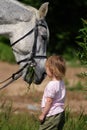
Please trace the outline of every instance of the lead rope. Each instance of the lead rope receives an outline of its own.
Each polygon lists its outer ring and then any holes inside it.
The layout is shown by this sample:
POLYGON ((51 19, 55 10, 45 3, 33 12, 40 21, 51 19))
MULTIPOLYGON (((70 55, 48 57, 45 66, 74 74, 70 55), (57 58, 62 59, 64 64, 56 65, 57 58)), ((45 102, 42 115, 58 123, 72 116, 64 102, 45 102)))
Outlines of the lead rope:
POLYGON ((22 71, 27 67, 28 67, 27 71, 27 75, 26 78, 29 78, 31 81, 27 82, 29 83, 28 90, 26 91, 29 91, 30 87, 32 82, 34 78, 34 67, 36 66, 36 62, 34 60, 34 63, 30 62, 31 63, 26 63, 23 67, 16 72, 12 74, 13 75, 4 80, 0 82, 0 84, 4 83, 4 82, 8 81, 6 84, 1 87, 0 86, 0 90, 6 87, 13 82, 18 79, 22 76, 22 71), (28 74, 29 72, 29 76, 28 74), (31 79, 32 79, 32 80, 31 80, 31 79))
POLYGON ((14 81, 20 78, 21 76, 21 74, 16 77, 17 78, 12 79, 6 83, 6 84, 1 87, 0 86, 0 90, 6 87, 14 81))
POLYGON ((7 82, 5 85, 3 85, 2 87, 0 87, 0 90, 6 87, 13 82, 18 79, 22 76, 22 72, 24 70, 24 68, 28 66, 28 63, 26 64, 20 69, 18 71, 12 74, 13 75, 6 79, 7 79, 1 82, 0 82, 1 85, 2 83, 7 82), (8 81, 8 82, 7 81, 8 81))

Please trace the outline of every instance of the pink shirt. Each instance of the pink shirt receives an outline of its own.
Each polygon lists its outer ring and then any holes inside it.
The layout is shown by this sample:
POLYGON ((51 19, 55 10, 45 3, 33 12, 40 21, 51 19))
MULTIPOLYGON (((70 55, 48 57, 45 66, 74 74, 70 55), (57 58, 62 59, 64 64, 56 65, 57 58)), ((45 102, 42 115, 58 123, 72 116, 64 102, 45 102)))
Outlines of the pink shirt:
POLYGON ((42 109, 45 107, 46 99, 48 97, 53 98, 53 102, 51 107, 47 115, 47 117, 60 113, 64 111, 64 107, 65 97, 65 92, 66 94, 64 82, 61 80, 59 81, 50 81, 46 87, 44 91, 44 92, 41 105, 42 109))

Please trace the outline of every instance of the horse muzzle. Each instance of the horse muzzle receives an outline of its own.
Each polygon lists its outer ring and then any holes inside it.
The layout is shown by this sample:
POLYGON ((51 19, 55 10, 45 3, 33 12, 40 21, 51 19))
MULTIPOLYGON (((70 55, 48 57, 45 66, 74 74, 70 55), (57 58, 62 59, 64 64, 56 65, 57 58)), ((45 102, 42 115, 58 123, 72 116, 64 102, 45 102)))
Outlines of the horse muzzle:
POLYGON ((35 77, 33 82, 38 85, 39 84, 45 79, 46 75, 45 71, 41 76, 40 78, 37 76, 35 77))
POLYGON ((24 78, 24 82, 25 81, 29 84, 31 84, 33 82, 38 85, 39 84, 45 79, 46 75, 46 73, 45 72, 40 75, 42 76, 38 76, 32 68, 28 73, 27 72, 24 78))

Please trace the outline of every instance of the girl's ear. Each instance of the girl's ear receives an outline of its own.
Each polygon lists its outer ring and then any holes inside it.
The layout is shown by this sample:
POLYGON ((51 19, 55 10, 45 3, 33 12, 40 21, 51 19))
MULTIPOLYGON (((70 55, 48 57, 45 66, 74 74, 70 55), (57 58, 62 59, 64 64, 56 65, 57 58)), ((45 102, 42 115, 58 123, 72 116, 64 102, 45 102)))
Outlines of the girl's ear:
POLYGON ((48 6, 49 2, 45 2, 47 3, 42 4, 40 8, 39 9, 39 17, 42 19, 46 17, 48 10, 48 6))

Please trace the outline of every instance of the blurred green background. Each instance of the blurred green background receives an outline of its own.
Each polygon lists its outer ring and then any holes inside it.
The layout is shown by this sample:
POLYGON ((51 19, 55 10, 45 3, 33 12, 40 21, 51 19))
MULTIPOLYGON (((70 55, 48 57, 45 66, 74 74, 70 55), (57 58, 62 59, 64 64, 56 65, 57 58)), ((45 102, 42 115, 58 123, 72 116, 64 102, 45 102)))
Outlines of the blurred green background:
MULTIPOLYGON (((63 55, 66 59, 67 60, 73 60, 78 58, 76 54, 80 47, 80 45, 78 45, 76 37, 79 35, 79 30, 83 27, 83 23, 81 19, 81 18, 86 19, 87 19, 87 0, 39 0, 41 1, 35 0, 19 0, 20 2, 25 3, 38 9, 44 2, 49 2, 49 8, 48 13, 46 17, 46 21, 47 21, 50 33, 50 38, 49 43, 47 49, 48 55, 53 54, 59 54, 63 55)), ((3 60, 11 61, 13 63, 15 62, 13 54, 9 52, 12 50, 10 49, 9 48, 10 43, 8 39, 0 36, 0 59, 3 60), (8 52, 10 53, 7 54, 7 52, 8 52), (11 58, 11 54, 12 54, 12 56, 11 58), (6 49, 7 47, 8 49, 6 49), (5 55, 6 52, 6 56, 5 55)), ((81 48, 80 50, 82 51, 81 48)))

